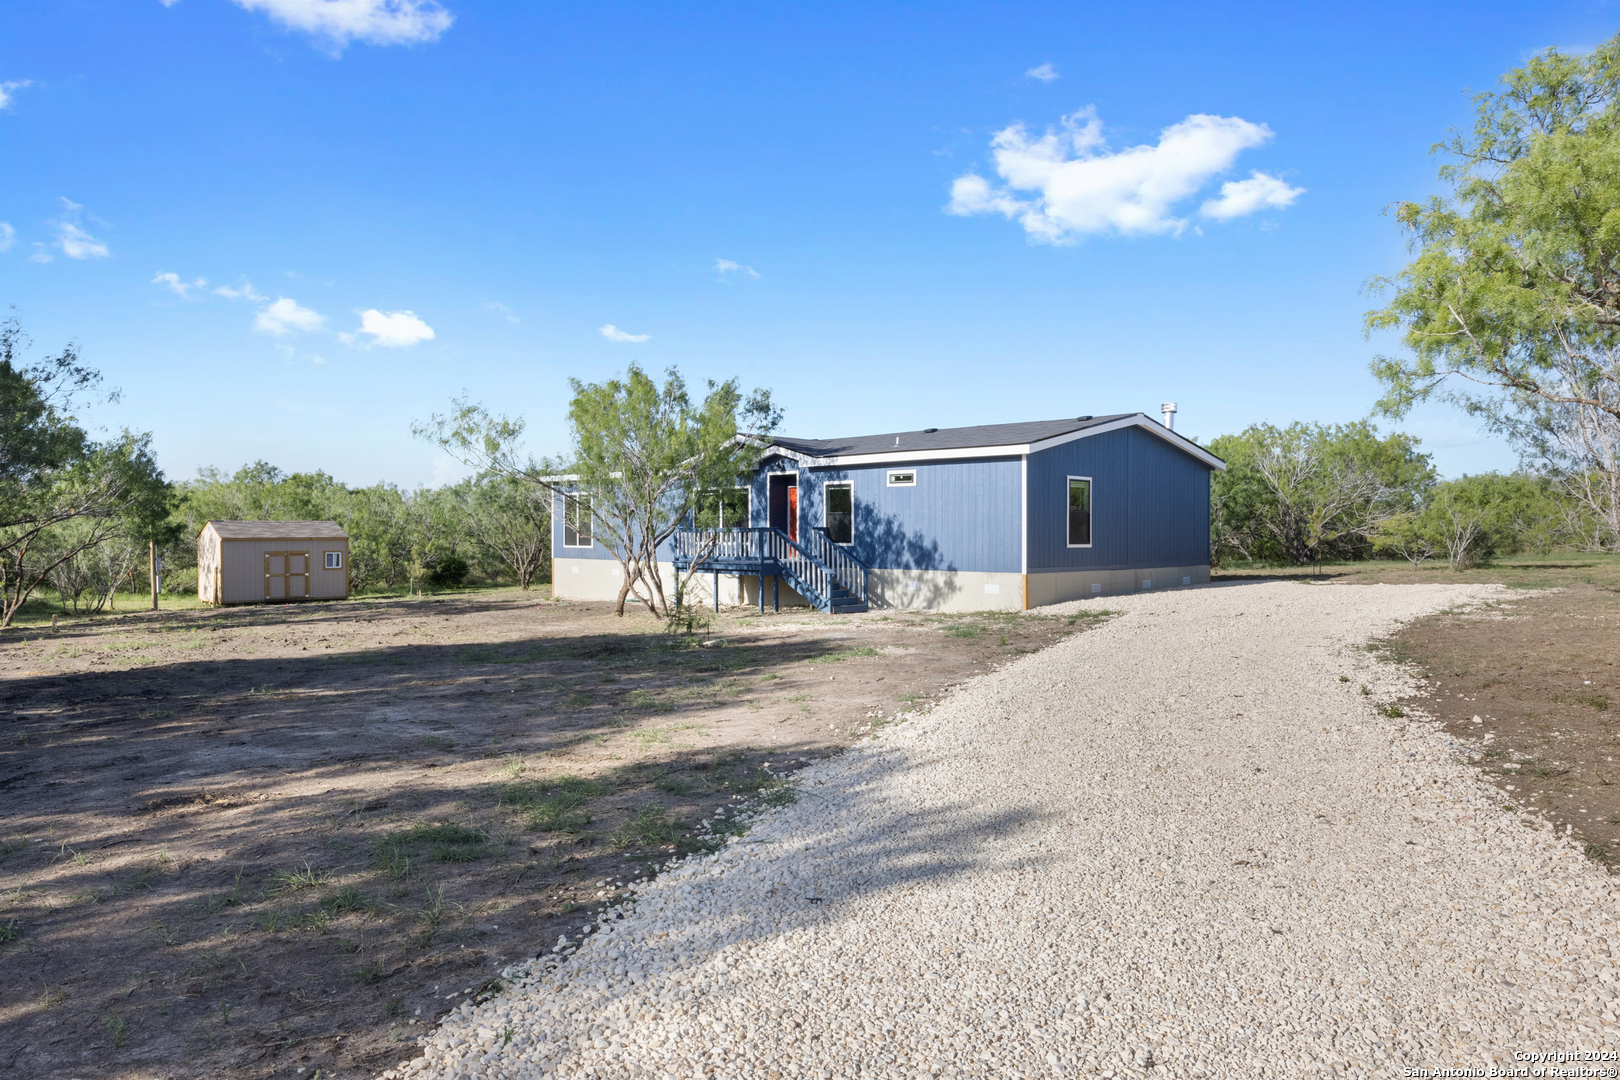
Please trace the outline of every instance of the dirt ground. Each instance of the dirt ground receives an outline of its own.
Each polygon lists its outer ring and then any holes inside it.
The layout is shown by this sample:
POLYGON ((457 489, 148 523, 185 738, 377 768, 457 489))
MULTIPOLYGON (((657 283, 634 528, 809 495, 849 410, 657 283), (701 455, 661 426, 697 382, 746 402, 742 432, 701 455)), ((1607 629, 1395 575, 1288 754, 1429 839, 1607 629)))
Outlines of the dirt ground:
POLYGON ((416 1055, 415 1036, 514 962, 547 950, 664 859, 711 844, 729 806, 749 797, 790 798, 792 772, 975 674, 1088 627, 1084 618, 725 612, 699 638, 670 637, 645 616, 615 619, 608 604, 554 602, 509 589, 449 597, 131 614, 21 628, 0 635, 0 1075, 40 1077, 366 1077, 416 1055))
POLYGON ((1485 613, 1436 616, 1405 628, 1387 643, 1394 656, 1416 662, 1427 675, 1428 695, 1406 703, 1441 719, 1450 733, 1483 743, 1483 754, 1465 753, 1503 789, 1505 804, 1539 816, 1581 841, 1588 856, 1615 871, 1620 850, 1620 705, 1620 592, 1579 585, 1555 592, 1534 595, 1485 613))
MULTIPOLYGON (((1325 567, 1326 575, 1350 582, 1479 581, 1504 583, 1516 590, 1488 610, 1445 613, 1415 622, 1378 646, 1389 658, 1414 663, 1425 676, 1424 695, 1394 704, 1397 709, 1418 709, 1443 721, 1448 732, 1459 737, 1459 757, 1476 765, 1503 793, 1503 805, 1525 812, 1527 824, 1543 818, 1581 842, 1588 856, 1614 872, 1620 871, 1620 647, 1620 560, 1613 556, 1560 554, 1506 559, 1490 567, 1451 572, 1443 562, 1414 568, 1402 564, 1368 563, 1325 567)), ((1234 569, 1222 575, 1229 578, 1300 577, 1304 571, 1234 569)))

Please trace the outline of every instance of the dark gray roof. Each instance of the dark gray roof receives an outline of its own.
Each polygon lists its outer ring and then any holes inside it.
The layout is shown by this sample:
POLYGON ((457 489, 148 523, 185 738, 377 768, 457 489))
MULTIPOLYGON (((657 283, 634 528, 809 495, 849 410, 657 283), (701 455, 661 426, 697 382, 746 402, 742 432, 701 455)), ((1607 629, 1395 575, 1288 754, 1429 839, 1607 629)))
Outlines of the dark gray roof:
POLYGON ((1128 413, 1089 417, 1085 419, 1069 418, 1054 420, 938 429, 930 432, 912 431, 831 439, 770 438, 770 444, 811 456, 824 457, 915 451, 951 450, 1028 444, 1128 418, 1138 414, 1128 413))

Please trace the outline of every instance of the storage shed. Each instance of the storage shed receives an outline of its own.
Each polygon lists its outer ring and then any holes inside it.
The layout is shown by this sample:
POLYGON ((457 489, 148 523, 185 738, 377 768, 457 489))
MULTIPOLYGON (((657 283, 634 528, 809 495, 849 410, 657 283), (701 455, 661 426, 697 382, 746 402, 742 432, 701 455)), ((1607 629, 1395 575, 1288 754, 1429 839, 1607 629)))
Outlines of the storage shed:
POLYGON ((349 544, 346 532, 334 521, 208 521, 198 537, 198 594, 201 601, 216 605, 277 602, 316 599, 343 599, 349 596, 349 544))

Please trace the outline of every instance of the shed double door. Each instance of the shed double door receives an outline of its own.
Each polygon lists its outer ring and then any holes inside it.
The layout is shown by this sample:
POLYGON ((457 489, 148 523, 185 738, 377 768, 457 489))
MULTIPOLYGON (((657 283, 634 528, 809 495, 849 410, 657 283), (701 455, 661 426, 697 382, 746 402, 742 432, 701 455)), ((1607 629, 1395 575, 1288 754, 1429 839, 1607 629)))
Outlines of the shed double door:
POLYGON ((266 599, 282 599, 307 598, 309 594, 310 551, 297 552, 266 552, 264 559, 264 595, 266 599))

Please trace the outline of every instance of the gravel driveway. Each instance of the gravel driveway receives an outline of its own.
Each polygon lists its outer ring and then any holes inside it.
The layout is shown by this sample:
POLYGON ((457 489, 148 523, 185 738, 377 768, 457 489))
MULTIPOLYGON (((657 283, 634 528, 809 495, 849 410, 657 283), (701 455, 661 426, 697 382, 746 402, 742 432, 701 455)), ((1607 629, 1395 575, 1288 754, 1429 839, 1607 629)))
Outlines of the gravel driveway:
POLYGON ((802 798, 715 856, 691 861, 644 886, 633 915, 609 923, 559 966, 547 961, 496 1000, 455 1011, 427 1041, 427 1057, 388 1074, 440 1077, 755 1077, 1090 1076, 1217 1077, 1402 1076, 1401 1067, 1484 1066, 1524 1053, 1616 1050, 1615 883, 1545 827, 1526 827, 1423 721, 1384 718, 1373 706, 1407 690, 1406 675, 1355 647, 1408 619, 1498 594, 1497 587, 1276 584, 1211 587, 1097 601, 1122 617, 966 684, 933 712, 802 774, 802 798))

